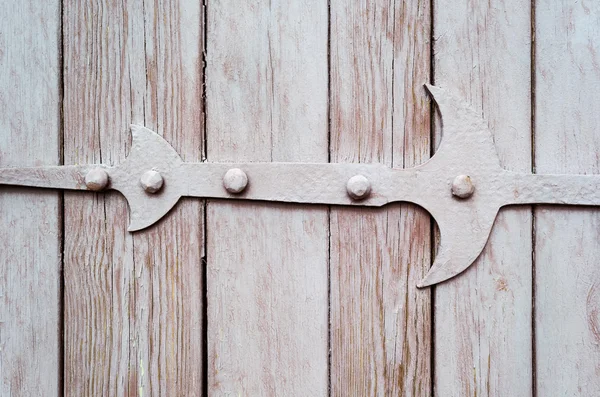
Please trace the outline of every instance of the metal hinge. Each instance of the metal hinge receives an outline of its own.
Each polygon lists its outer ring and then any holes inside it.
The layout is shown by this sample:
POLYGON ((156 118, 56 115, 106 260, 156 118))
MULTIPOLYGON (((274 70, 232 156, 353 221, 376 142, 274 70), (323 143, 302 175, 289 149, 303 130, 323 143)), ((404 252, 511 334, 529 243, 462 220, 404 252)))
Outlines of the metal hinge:
POLYGON ((359 206, 379 206, 398 201, 412 202, 424 208, 433 216, 441 231, 441 246, 430 271, 418 286, 426 287, 454 277, 472 264, 484 248, 499 209, 507 205, 542 203, 580 205, 600 205, 600 175, 542 175, 507 171, 501 167, 490 132, 485 121, 468 106, 437 87, 426 85, 438 106, 443 120, 443 140, 438 152, 426 163, 411 169, 393 169, 380 164, 304 163, 185 163, 170 145, 156 133, 142 126, 132 125, 133 144, 130 154, 123 163, 115 166, 87 165, 0 169, 0 184, 94 191, 112 189, 121 192, 128 202, 130 211, 129 231, 141 230, 157 222, 184 196, 207 198, 272 201, 293 203, 359 206))

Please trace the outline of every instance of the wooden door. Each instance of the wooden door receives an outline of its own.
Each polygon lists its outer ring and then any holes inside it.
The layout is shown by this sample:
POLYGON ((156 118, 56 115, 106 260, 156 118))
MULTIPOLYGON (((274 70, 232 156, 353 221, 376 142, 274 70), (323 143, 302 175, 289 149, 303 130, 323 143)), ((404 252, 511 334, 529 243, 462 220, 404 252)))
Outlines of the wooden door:
MULTIPOLYGON (((62 192, 0 186, 0 396, 537 396, 600 396, 600 209, 547 206, 503 208, 485 250, 475 264, 458 277, 428 290, 415 288, 434 258, 438 233, 429 215, 419 207, 402 203, 374 209, 183 199, 160 224, 133 234, 127 233, 127 204, 120 194, 62 192)), ((407 168, 422 163, 434 153, 441 139, 441 123, 422 85, 429 81, 465 98, 488 121, 503 167, 513 170, 544 173, 600 173, 600 118, 595 98, 600 87, 600 6, 597 1, 453 0, 91 0, 5 1, 0 10, 0 167, 123 162, 130 149, 129 123, 141 123, 165 137, 186 161, 364 162, 407 168)))

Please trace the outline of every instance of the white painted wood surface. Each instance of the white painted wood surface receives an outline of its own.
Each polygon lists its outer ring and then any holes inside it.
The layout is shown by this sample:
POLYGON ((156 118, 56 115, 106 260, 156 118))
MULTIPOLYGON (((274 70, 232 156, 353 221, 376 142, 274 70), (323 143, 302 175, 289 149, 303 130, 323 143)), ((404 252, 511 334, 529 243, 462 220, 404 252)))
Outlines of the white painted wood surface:
MULTIPOLYGON (((68 193, 65 197, 65 253, 64 393, 71 396, 122 395, 201 395, 203 390, 202 271, 203 239, 202 206, 200 202, 187 200, 179 204, 168 218, 152 229, 133 235, 127 232, 127 207, 123 198, 116 194, 68 193)), ((111 164, 122 162, 129 149, 129 123, 145 124, 165 137, 187 161, 201 161, 203 136, 202 103, 202 51, 203 43, 202 6, 195 1, 135 1, 122 4, 109 1, 85 2, 67 1, 63 17, 64 59, 64 148, 66 164, 104 163, 111 164)))
MULTIPOLYGON (((532 392, 532 364, 531 209, 526 207, 503 209, 496 220, 488 243, 479 259, 460 276, 435 287, 434 356, 435 369, 434 392, 436 396, 529 396, 532 392)), ((509 0, 486 2, 435 0, 434 9, 434 84, 454 90, 480 111, 489 124, 502 165, 507 169, 524 172, 531 170, 530 41, 530 2, 523 0, 509 0)))
MULTIPOLYGON (((502 210, 487 247, 478 262, 458 278, 427 291, 414 288, 431 263, 431 220, 420 208, 393 204, 383 209, 351 209, 212 201, 206 205, 207 280, 203 280, 204 210, 200 200, 183 200, 166 219, 146 232, 127 234, 127 207, 118 194, 67 193, 64 202, 64 310, 61 314, 61 200, 56 192, 0 188, 0 395, 281 395, 592 396, 600 394, 600 254, 598 209, 543 207, 536 209, 534 234, 530 207, 502 210)), ((534 164, 538 173, 600 173, 600 121, 594 94, 600 86, 600 6, 591 0, 574 2, 535 1, 535 19, 528 0, 477 2, 468 0, 352 1, 184 1, 166 0, 33 2, 29 0, 4 4, 0 14, 0 166, 59 164, 62 149, 66 164, 119 163, 129 151, 128 123, 141 123, 163 135, 187 161, 200 161, 204 152, 211 161, 374 162, 408 168, 429 158, 431 134, 439 144, 439 127, 431 133, 429 106, 422 84, 430 80, 465 97, 489 122, 504 167, 525 172, 534 164), (203 65, 205 9, 207 13, 207 64, 203 65), (532 137, 532 72, 535 79, 534 141, 532 137), (206 84, 207 137, 204 133, 203 80, 206 84), (531 40, 537 42, 532 63, 531 40)))
MULTIPOLYGON (((536 387, 538 396, 600 396, 600 210, 596 208, 571 208, 541 207, 536 210, 535 273, 536 387)), ((600 5, 597 1, 559 2, 548 0, 537 0, 536 5, 535 33, 536 37, 536 56, 535 163, 537 173, 600 173, 600 115, 597 102, 597 93, 600 88, 600 5)))
MULTIPOLYGON (((208 395, 289 396, 319 396, 327 394, 328 384, 328 284, 328 217, 327 208, 210 201, 207 208, 208 395)), ((322 1, 299 2, 294 0, 275 2, 260 0, 245 2, 226 0, 209 3, 207 25, 207 156, 210 161, 258 161, 327 162, 327 3, 322 1)))
MULTIPOLYGON (((430 267, 430 216, 416 206, 395 204, 379 210, 365 209, 333 208, 331 212, 331 263, 330 267, 331 303, 331 394, 335 396, 429 395, 431 384, 430 290, 417 290, 416 286, 430 267)), ((331 4, 331 109, 331 162, 375 162, 397 167, 409 167, 421 163, 429 157, 430 136, 429 103, 423 84, 429 80, 430 55, 429 51, 430 17, 429 1, 390 2, 333 0, 331 4)))
MULTIPOLYGON (((60 298, 61 244, 60 193, 2 186, 0 190, 0 396, 58 395, 61 369, 60 298)), ((59 55, 60 5, 58 1, 37 2, 36 1, 3 2, 0 17, 0 167, 54 165, 60 163, 60 100, 59 55)))

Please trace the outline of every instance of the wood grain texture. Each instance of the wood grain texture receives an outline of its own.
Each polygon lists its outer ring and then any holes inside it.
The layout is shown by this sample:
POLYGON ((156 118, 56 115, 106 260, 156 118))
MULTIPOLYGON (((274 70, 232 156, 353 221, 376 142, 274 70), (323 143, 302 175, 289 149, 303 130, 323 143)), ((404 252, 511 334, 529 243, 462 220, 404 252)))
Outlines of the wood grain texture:
MULTIPOLYGON (((58 395, 60 386, 60 290, 61 250, 60 195, 56 192, 21 189, 2 186, 0 190, 0 396, 58 395)), ((0 167, 56 165, 60 160, 60 77, 59 73, 60 45, 60 3, 56 1, 39 2, 33 1, 3 3, 0 15, 0 167)))
MULTIPOLYGON (((430 267, 430 216, 417 206, 395 204, 379 210, 335 208, 331 212, 331 393, 336 396, 372 395, 417 396, 431 395, 431 356, 430 290, 417 290, 416 285, 430 267)), ((373 162, 401 168, 420 164, 429 157, 430 147, 429 101, 422 85, 429 81, 430 51, 430 2, 421 0, 381 2, 332 0, 331 8, 331 162, 373 162)))
MULTIPOLYGON (((187 200, 180 203, 164 221, 146 231, 132 235, 127 232, 127 208, 124 198, 115 194, 67 193, 65 200, 65 395, 202 395, 202 275, 203 231, 201 202, 187 200)), ((64 120, 65 130, 64 151, 66 164, 104 163, 113 165, 124 161, 130 146, 129 123, 140 123, 164 136, 187 161, 201 161, 203 136, 202 97, 202 77, 203 19, 201 5, 194 1, 139 1, 120 3, 109 1, 82 2, 66 1, 64 7, 64 120)))
MULTIPOLYGON (((318 396, 327 394, 328 381, 327 318, 328 217, 326 208, 291 205, 210 202, 207 209, 208 389, 211 395, 244 395, 318 396)), ((260 161, 327 162, 327 3, 322 1, 249 1, 223 0, 209 4, 207 34, 207 156, 210 161, 260 161)))
MULTIPOLYGON (((536 337, 536 393, 541 396, 585 396, 600 395, 600 269, 598 265, 600 258, 600 211, 596 208, 539 207, 536 211, 536 229, 535 250, 536 266, 535 315, 536 337)), ((600 35, 600 4, 594 1, 562 2, 538 0, 536 4, 536 66, 535 70, 536 82, 535 164, 537 173, 561 173, 600 174, 600 136, 598 132, 600 121, 595 93, 600 89, 600 62, 598 58, 600 35)))
MULTIPOLYGON (((532 392, 532 358, 531 209, 527 207, 502 209, 498 216, 486 247, 477 261, 460 276, 436 287, 435 300, 435 368, 434 393, 438 396, 529 396, 532 392)), ((530 41, 530 2, 523 0, 509 0, 490 2, 436 0, 434 20, 435 84, 452 90, 471 103, 475 109, 480 109, 493 134, 496 148, 503 166, 511 170, 527 172, 531 170, 530 41)))

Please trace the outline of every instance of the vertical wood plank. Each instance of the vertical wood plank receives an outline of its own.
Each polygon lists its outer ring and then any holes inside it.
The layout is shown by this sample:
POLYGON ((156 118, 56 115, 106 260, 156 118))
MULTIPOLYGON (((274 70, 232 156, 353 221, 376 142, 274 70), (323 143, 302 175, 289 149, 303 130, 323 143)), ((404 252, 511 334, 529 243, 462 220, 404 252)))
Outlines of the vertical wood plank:
MULTIPOLYGON (((529 396, 532 392, 532 325, 531 208, 508 208, 500 212, 487 245, 479 259, 459 277, 436 287, 435 300, 435 368, 434 393, 439 396, 529 396)), ((530 2, 523 0, 507 0, 491 2, 436 0, 434 6, 434 22, 435 84, 454 91, 480 110, 490 127, 502 165, 508 169, 529 172, 531 165, 530 32, 530 2)))
MULTIPOLYGON (((538 396, 557 396, 574 395, 583 396, 600 395, 600 269, 598 265, 600 258, 600 213, 597 208, 583 208, 541 207, 536 210, 536 231, 535 248, 536 266, 535 291, 536 313, 536 386, 538 396)), ((600 48, 600 4, 594 1, 562 2, 538 0, 536 4, 536 63, 535 67, 536 85, 535 162, 537 173, 600 173, 600 134, 600 117, 596 100, 600 84, 600 66, 598 55, 600 48)))
MULTIPOLYGON (((0 190, 0 396, 58 395, 60 388, 60 294, 61 244, 60 203, 58 192, 40 191, 2 186, 0 190)), ((60 159, 60 1, 53 0, 40 3, 34 1, 4 2, 0 14, 0 167, 56 165, 60 159)))
MULTIPOLYGON (((94 195, 73 192, 65 195, 65 395, 200 395, 202 391, 202 271, 203 237, 202 206, 199 201, 183 201, 159 224, 145 231, 132 235, 127 232, 127 206, 123 197, 111 193, 94 195)), ((82 2, 73 0, 64 4, 64 114, 65 132, 64 151, 66 164, 98 163, 117 164, 124 160, 130 148, 129 123, 140 123, 164 136, 187 161, 201 161, 203 139, 202 80, 203 18, 201 4, 194 1, 132 1, 124 3, 109 1, 82 2)))
MULTIPOLYGON (((207 208, 207 253, 209 394, 218 395, 257 395, 321 396, 326 394, 328 385, 327 316, 328 216, 325 208, 290 205, 210 202, 207 208)), ((243 1, 222 0, 208 3, 207 62, 207 153, 209 161, 260 161, 327 162, 327 2, 286 0, 275 2, 264 0, 243 1)))
MULTIPOLYGON (((430 357, 431 351, 430 290, 416 290, 416 284, 426 273, 430 265, 430 217, 423 209, 407 205, 393 205, 379 210, 357 209, 331 209, 331 391, 334 396, 366 395, 423 396, 430 395, 431 378, 430 357)), ((331 162, 373 162, 401 168, 420 164, 429 157, 430 140, 429 102, 423 87, 430 75, 430 2, 426 0, 396 1, 386 2, 331 0, 331 162)))

